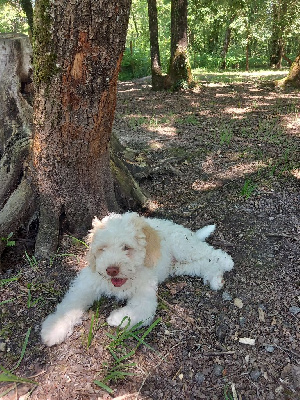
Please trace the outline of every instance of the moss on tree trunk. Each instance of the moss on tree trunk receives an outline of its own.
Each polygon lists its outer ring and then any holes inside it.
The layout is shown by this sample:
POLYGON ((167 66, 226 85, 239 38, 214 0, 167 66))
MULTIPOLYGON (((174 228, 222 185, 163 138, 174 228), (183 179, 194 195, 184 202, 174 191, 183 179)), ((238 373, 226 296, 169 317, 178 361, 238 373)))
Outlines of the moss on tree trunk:
POLYGON ((300 88, 300 54, 299 54, 294 61, 291 66, 288 75, 284 78, 280 80, 275 81, 275 85, 281 88, 284 88, 288 86, 296 88, 300 88))

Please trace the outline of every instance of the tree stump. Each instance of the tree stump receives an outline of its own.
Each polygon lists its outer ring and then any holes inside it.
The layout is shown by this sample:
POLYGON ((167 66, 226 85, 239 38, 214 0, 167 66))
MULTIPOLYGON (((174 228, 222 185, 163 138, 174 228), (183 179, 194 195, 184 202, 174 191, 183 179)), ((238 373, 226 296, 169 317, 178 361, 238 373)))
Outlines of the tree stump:
POLYGON ((32 133, 32 107, 30 103, 32 94, 31 81, 32 68, 31 63, 31 56, 32 52, 29 39, 26 35, 0 34, 0 74, 1 78, 0 91, 0 239, 0 256, 6 246, 5 240, 11 232, 15 232, 24 222, 30 218, 34 207, 35 194, 26 176, 27 161, 32 133))

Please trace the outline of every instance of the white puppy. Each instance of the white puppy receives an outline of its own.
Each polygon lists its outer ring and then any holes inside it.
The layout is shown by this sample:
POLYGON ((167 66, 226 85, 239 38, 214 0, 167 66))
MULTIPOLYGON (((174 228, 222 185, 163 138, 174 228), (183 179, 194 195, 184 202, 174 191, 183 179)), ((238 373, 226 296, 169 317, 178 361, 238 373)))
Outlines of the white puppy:
POLYGON ((55 312, 47 317, 42 325, 41 335, 43 342, 49 346, 60 343, 72 333, 74 325, 79 323, 83 314, 94 302, 102 296, 114 296, 120 300, 127 299, 127 305, 112 312, 107 319, 109 325, 118 326, 126 316, 130 318, 130 327, 143 320, 143 326, 151 323, 157 309, 157 298, 156 294, 158 283, 162 282, 169 276, 187 275, 203 277, 204 283, 209 283, 212 289, 217 290, 223 286, 223 273, 233 268, 232 258, 226 253, 207 244, 205 240, 215 229, 214 225, 207 226, 194 233, 188 229, 166 220, 144 218, 135 213, 128 212, 122 215, 112 214, 100 221, 96 217, 93 221, 93 228, 90 232, 89 237, 90 246, 88 254, 88 266, 82 270, 72 284, 69 290, 55 312))

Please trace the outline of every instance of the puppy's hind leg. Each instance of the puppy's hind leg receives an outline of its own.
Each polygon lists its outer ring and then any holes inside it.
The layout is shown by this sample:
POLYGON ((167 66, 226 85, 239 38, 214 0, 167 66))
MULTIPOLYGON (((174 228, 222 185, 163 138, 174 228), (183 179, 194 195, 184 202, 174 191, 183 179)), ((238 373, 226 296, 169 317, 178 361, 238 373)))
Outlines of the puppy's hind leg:
POLYGON ((185 259, 176 262, 173 271, 173 275, 181 275, 198 276, 203 278, 205 284, 209 283, 211 289, 216 290, 221 289, 224 283, 223 277, 224 271, 230 271, 233 267, 233 261, 230 255, 219 249, 215 249, 206 243, 201 241, 195 246, 189 248, 185 259))
POLYGON ((74 326, 80 322, 83 314, 93 303, 97 298, 99 294, 95 282, 95 278, 94 274, 88 266, 82 270, 73 282, 69 290, 66 294, 61 303, 57 307, 56 311, 47 317, 42 324, 41 336, 43 343, 49 346, 63 342, 66 338, 68 336, 72 333, 74 326))

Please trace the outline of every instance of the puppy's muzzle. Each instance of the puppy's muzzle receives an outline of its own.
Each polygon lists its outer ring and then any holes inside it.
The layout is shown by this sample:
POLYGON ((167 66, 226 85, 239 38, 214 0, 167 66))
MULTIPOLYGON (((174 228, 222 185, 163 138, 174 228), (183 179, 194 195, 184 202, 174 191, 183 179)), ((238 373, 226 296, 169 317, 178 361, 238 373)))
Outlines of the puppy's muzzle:
POLYGON ((120 271, 120 268, 118 266, 114 265, 112 266, 107 267, 106 271, 109 276, 114 277, 118 275, 120 271))

